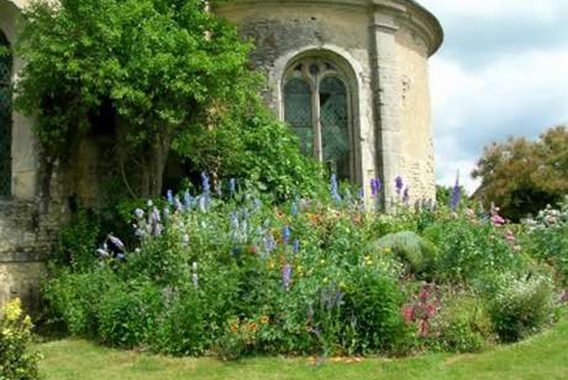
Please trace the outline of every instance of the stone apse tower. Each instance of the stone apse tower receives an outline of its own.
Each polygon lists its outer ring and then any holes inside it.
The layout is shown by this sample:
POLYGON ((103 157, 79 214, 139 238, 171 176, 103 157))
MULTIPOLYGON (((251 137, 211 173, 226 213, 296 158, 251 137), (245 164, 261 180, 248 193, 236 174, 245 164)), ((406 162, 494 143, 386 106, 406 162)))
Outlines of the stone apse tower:
MULTIPOLYGON (((412 0, 233 0, 212 3, 211 10, 237 25, 244 36, 254 40, 257 47, 251 58, 254 66, 266 74, 268 86, 264 95, 269 106, 299 134, 302 151, 326 164, 338 177, 368 187, 371 178, 380 178, 384 184, 384 199, 388 202, 395 199, 394 181, 397 176, 402 177, 412 200, 435 198, 434 156, 428 76, 428 59, 442 45, 443 33, 440 24, 432 14, 412 0)), ((57 196, 63 176, 46 181, 42 176, 40 155, 32 133, 33 121, 13 111, 11 88, 23 63, 16 56, 0 58, 0 304, 15 296, 33 300, 46 256, 66 213, 66 206, 57 196)), ((17 41, 16 23, 21 10, 29 0, 0 0, 0 45, 10 49, 17 41)))
POLYGON ((380 178, 384 185, 384 198, 388 202, 395 199, 394 182, 397 176, 402 177, 411 199, 435 199, 434 156, 428 69, 428 59, 442 45, 443 31, 437 19, 423 7, 411 0, 232 0, 212 7, 215 13, 238 25, 242 34, 254 41, 257 47, 252 56, 253 65, 266 73, 269 87, 266 93, 266 99, 271 108, 299 134, 303 151, 326 164, 340 178, 368 186, 371 178, 380 178))

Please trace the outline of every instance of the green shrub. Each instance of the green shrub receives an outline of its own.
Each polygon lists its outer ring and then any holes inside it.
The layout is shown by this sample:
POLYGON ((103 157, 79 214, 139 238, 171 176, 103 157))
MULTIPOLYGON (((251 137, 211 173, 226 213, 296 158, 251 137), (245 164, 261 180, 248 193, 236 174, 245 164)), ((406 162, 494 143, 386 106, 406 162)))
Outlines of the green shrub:
POLYGON ((564 285, 568 285, 568 199, 557 209, 549 207, 538 214, 535 219, 526 222, 526 232, 522 237, 522 243, 531 256, 541 262, 545 262, 555 268, 560 280, 564 285))
POLYGON ((436 317, 434 322, 437 335, 433 342, 435 346, 443 351, 460 353, 471 352, 480 352, 492 339, 492 324, 484 304, 481 299, 465 294, 458 294, 451 296, 443 301, 440 311, 436 317))
POLYGON ((162 307, 161 294, 157 287, 149 283, 131 283, 110 288, 102 297, 100 304, 98 317, 100 322, 99 329, 99 338, 105 343, 113 346, 131 348, 136 346, 147 345, 151 343, 149 339, 157 328, 158 316, 162 307))
POLYGON ((495 330, 502 342, 512 342, 517 341, 537 332, 551 322, 554 314, 553 291, 553 286, 549 278, 538 275, 534 275, 528 278, 519 278, 513 275, 500 275, 494 285, 494 292, 488 292, 488 311, 495 330))
POLYGON ((376 246, 381 250, 390 250, 399 257, 402 262, 406 264, 408 273, 421 273, 429 270, 435 261, 436 250, 434 246, 414 232, 410 231, 402 231, 400 232, 388 234, 382 237, 377 241, 376 246))
POLYGON ((29 352, 29 345, 32 340, 32 323, 29 316, 22 317, 22 311, 20 299, 16 299, 7 303, 0 312, 0 380, 33 380, 40 379, 38 368, 38 362, 40 359, 40 354, 29 352))
POLYGON ((423 236, 434 244, 439 250, 435 264, 431 267, 432 271, 431 276, 438 281, 453 283, 461 283, 470 284, 478 278, 494 272, 514 271, 521 273, 526 269, 526 260, 523 254, 516 251, 511 243, 506 240, 505 230, 501 230, 487 222, 460 217, 441 220, 425 230, 423 236))
POLYGON ((153 334, 151 345, 154 350, 160 352, 177 356, 197 355, 203 353, 207 346, 207 339, 206 322, 203 315, 204 311, 204 304, 197 293, 191 289, 187 289, 176 294, 170 294, 166 295, 167 300, 162 311, 162 315, 157 322, 153 334))
POLYGON ((352 339, 344 343, 352 353, 385 352, 393 352, 399 350, 403 344, 406 337, 407 331, 401 312, 401 308, 404 298, 397 281, 385 276, 378 271, 359 268, 352 273, 352 281, 345 291, 345 304, 342 314, 343 318, 342 325, 347 331, 344 337, 352 339))
POLYGON ((70 222, 63 227, 59 235, 58 245, 51 258, 53 262, 60 266, 70 266, 74 271, 81 272, 92 269, 93 265, 98 261, 93 249, 99 238, 100 231, 98 218, 91 212, 81 208, 72 218, 70 222))
POLYGON ((72 273, 66 270, 57 271, 54 278, 45 284, 42 291, 44 298, 47 302, 52 322, 62 321, 70 333, 76 335, 96 337, 98 332, 100 313, 99 307, 103 296, 119 280, 109 267, 103 267, 84 273, 72 273))

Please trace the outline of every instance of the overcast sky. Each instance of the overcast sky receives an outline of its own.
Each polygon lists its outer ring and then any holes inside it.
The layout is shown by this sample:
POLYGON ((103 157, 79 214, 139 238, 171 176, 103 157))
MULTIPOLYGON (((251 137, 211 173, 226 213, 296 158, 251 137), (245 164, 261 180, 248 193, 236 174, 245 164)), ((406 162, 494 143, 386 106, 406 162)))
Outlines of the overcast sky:
POLYGON ((418 0, 438 17, 445 31, 445 41, 441 50, 432 58, 430 63, 438 182, 442 184, 452 184, 459 169, 461 182, 472 192, 477 186, 469 175, 484 146, 492 141, 503 141, 510 135, 535 138, 544 130, 557 124, 568 123, 568 0, 418 0))

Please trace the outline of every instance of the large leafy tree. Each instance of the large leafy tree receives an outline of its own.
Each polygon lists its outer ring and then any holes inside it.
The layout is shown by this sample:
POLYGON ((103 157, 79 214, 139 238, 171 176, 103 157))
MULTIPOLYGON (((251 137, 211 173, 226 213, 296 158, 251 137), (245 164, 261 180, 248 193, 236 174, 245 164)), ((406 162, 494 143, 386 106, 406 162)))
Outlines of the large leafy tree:
MULTIPOLYGON (((23 14, 24 24, 17 52, 27 63, 21 74, 17 89, 17 105, 23 111, 37 116, 36 131, 48 158, 66 158, 71 143, 90 130, 98 128, 97 123, 111 123, 115 125, 116 161, 139 197, 157 195, 162 189, 163 172, 172 146, 182 156, 199 165, 199 169, 217 173, 233 174, 243 158, 253 168, 255 163, 250 152, 254 132, 241 133, 241 129, 255 124, 254 114, 261 108, 257 95, 260 81, 247 67, 250 44, 241 40, 235 28, 219 20, 207 10, 203 0, 43 0, 34 2, 23 14)), ((298 153, 289 152, 293 157, 285 169, 291 177, 297 174, 303 164, 298 153)), ((278 143, 288 150, 296 143, 282 126, 275 126, 283 135, 283 140, 278 143)), ((272 124, 265 114, 263 127, 272 124)), ((263 152, 259 152, 260 159, 266 161, 263 152)))
POLYGON ((482 183, 476 195, 488 205, 492 202, 500 206, 503 214, 514 220, 518 220, 528 214, 533 214, 542 209, 548 204, 555 204, 561 201, 564 195, 568 193, 568 129, 564 126, 558 126, 544 132, 537 141, 531 141, 523 137, 511 138, 504 143, 493 143, 485 148, 484 152, 472 174, 474 178, 480 178, 482 183))

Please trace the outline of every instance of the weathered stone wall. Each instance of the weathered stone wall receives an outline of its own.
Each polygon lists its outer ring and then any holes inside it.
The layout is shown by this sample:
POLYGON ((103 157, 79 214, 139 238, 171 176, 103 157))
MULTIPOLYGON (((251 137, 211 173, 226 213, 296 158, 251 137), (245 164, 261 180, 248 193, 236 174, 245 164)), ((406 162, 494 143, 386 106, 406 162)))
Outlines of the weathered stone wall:
POLYGON ((285 70, 296 58, 307 55, 317 55, 329 58, 338 64, 342 63, 351 74, 348 79, 352 103, 354 141, 353 146, 355 159, 354 168, 354 179, 360 183, 369 183, 370 178, 377 176, 374 149, 375 144, 373 127, 373 105, 371 85, 372 80, 368 47, 369 33, 368 29, 369 19, 367 12, 361 12, 361 8, 332 4, 305 2, 294 3, 286 2, 260 2, 252 6, 223 6, 214 10, 217 14, 238 25, 243 35, 255 41, 256 49, 251 56, 255 66, 266 73, 269 87, 266 96, 267 104, 283 119, 282 83, 285 70))
POLYGON ((431 122, 431 112, 428 67, 428 49, 424 42, 409 30, 401 29, 396 33, 397 51, 397 59, 400 76, 399 81, 401 97, 402 120, 401 125, 401 174, 409 186, 411 199, 435 199, 435 185, 433 132, 431 122))
POLYGON ((435 198, 434 156, 428 73, 428 58, 438 48, 442 38, 442 31, 434 17, 414 2, 406 0, 324 0, 307 1, 297 0, 273 0, 267 1, 237 0, 214 7, 214 12, 239 26, 243 35, 253 39, 257 47, 251 56, 255 66, 266 72, 269 88, 266 95, 267 102, 283 120, 282 82, 286 67, 297 57, 310 51, 323 55, 332 52, 345 59, 354 72, 351 91, 355 99, 353 110, 354 149, 356 181, 368 185, 370 178, 379 177, 386 182, 385 195, 387 202, 395 197, 392 189, 395 176, 402 176, 410 190, 411 201, 435 198))
POLYGON ((45 271, 45 261, 53 246, 59 229, 66 218, 67 212, 63 202, 56 202, 52 200, 49 205, 39 202, 11 199, 13 200, 0 200, 0 306, 11 298, 20 297, 29 310, 35 310, 38 305, 38 289, 45 271))

